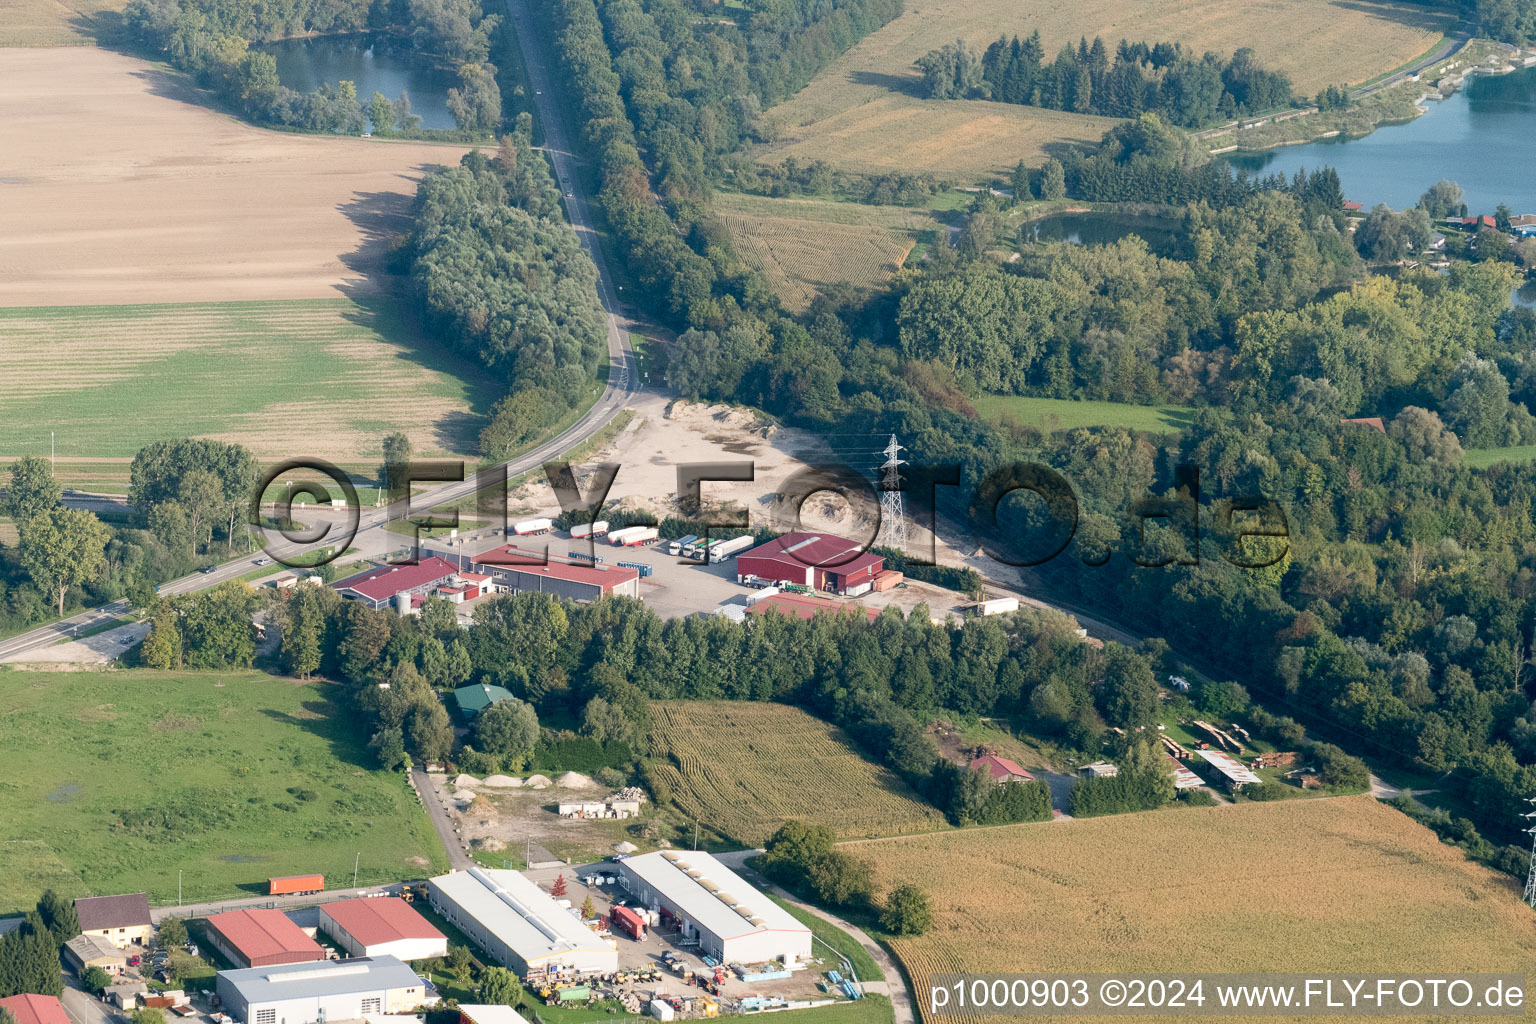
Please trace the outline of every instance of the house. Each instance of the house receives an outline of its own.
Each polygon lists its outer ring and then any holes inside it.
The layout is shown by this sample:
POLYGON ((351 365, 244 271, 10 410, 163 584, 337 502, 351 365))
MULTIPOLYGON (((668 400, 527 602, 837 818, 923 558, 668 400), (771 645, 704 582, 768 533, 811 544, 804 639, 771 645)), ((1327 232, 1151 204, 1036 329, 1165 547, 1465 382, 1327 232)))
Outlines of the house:
POLYGON ((1358 425, 1368 427, 1384 434, 1386 433, 1383 419, 1380 417, 1362 417, 1358 418, 1347 418, 1339 420, 1342 425, 1358 425))
POLYGON ((20 994, 0 999, 0 1007, 10 1012, 18 1024, 71 1024, 58 998, 49 995, 31 994, 20 994))
POLYGON ((700 956, 713 956, 723 963, 762 963, 779 960, 789 967, 812 956, 811 931, 713 856, 705 852, 665 850, 626 858, 618 863, 620 883, 631 896, 659 914, 663 926, 674 926, 680 931, 679 945, 696 945, 700 956))
POLYGON ((293 921, 281 911, 269 908, 240 909, 212 915, 205 921, 209 944, 228 960, 241 968, 254 968, 325 960, 325 951, 293 921))
POLYGON ((1358 201, 1346 201, 1344 204, 1344 210, 1348 213, 1358 213, 1363 211, 1363 203, 1358 201))
POLYGON ((150 938, 153 928, 146 894, 141 893, 79 898, 74 903, 82 933, 106 939, 120 949, 135 943, 143 943, 150 938))
POLYGON ((743 552, 737 558, 738 578, 753 576, 771 583, 790 584, 855 597, 871 591, 876 577, 884 571, 883 557, 869 552, 866 544, 826 534, 791 532, 743 552))
POLYGON ((1099 761, 1084 766, 1079 769, 1080 773, 1089 778, 1099 778, 1114 777, 1119 773, 1116 765, 1105 761, 1099 761))
POLYGON ((1473 231, 1486 230, 1497 230, 1497 221, 1493 216, 1482 215, 1463 218, 1461 222, 1464 229, 1473 231))
POLYGON ((215 990, 223 1008, 243 1024, 307 1024, 318 1021, 356 1020, 382 1013, 402 1013, 437 1002, 436 992, 407 965, 393 956, 312 963, 295 963, 219 972, 215 990))
POLYGON ((971 761, 969 766, 972 771, 985 771, 994 782, 1018 781, 1023 782, 1033 781, 1034 777, 1020 766, 1015 761, 992 754, 986 754, 971 761))
POLYGON ((319 907, 319 928, 329 935, 351 956, 393 956, 403 961, 412 961, 447 955, 447 938, 401 898, 395 897, 376 897, 341 901, 319 907))
POLYGON ((426 595, 456 575, 458 570, 454 564, 439 556, 431 556, 410 564, 380 566, 335 582, 331 586, 346 599, 354 600, 376 610, 389 607, 398 595, 426 595))
POLYGON ((548 557, 543 553, 524 550, 511 545, 503 545, 476 555, 470 562, 477 573, 490 578, 496 587, 516 593, 528 592, 547 593, 581 603, 589 603, 606 596, 623 596, 639 598, 639 571, 625 566, 587 563, 574 563, 548 557))
POLYGON ((471 720, 486 708, 495 703, 513 698, 511 692, 502 686, 482 683, 463 686, 454 689, 454 700, 464 717, 471 720))
POLYGON ((111 974, 120 974, 126 967, 128 955, 107 939, 94 934, 82 934, 64 943, 63 954, 66 962, 79 976, 92 967, 99 967, 111 974))
POLYGON ((537 885, 518 871, 476 868, 428 879, 428 895, 432 907, 498 963, 526 977, 531 971, 576 975, 614 973, 618 968, 618 955, 613 940, 599 936, 537 885))

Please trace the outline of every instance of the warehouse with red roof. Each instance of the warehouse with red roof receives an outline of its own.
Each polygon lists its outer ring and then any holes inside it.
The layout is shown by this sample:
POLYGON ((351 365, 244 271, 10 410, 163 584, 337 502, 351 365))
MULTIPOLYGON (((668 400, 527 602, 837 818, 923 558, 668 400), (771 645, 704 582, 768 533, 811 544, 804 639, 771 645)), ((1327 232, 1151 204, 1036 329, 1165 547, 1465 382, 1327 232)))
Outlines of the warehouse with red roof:
POLYGON ((526 592, 545 593, 583 603, 591 602, 606 596, 639 597, 639 572, 635 569, 617 565, 576 563, 510 545, 503 545, 479 554, 470 561, 473 569, 494 579, 499 586, 517 593, 526 592))
POLYGON ((774 584, 790 584, 850 596, 859 596, 873 589, 875 577, 883 571, 883 557, 868 551, 866 544, 826 534, 794 532, 766 542, 740 554, 737 558, 738 579, 743 581, 749 576, 774 584))
POLYGON ((393 897, 370 897, 320 905, 319 910, 319 928, 334 939, 350 956, 393 956, 403 961, 412 961, 447 955, 447 938, 401 898, 393 897))
POLYGON ((242 968, 309 962, 325 959, 325 952, 303 930, 282 912, 274 909, 260 908, 238 910, 212 915, 206 919, 210 944, 229 961, 242 968))
POLYGON ((380 566, 333 583, 333 588, 345 598, 357 601, 377 610, 388 607, 397 594, 425 595, 456 575, 459 571, 454 564, 439 556, 431 556, 410 564, 380 566))
POLYGON ((58 998, 48 995, 24 993, 0 999, 0 1007, 10 1012, 18 1024, 71 1024, 58 998))

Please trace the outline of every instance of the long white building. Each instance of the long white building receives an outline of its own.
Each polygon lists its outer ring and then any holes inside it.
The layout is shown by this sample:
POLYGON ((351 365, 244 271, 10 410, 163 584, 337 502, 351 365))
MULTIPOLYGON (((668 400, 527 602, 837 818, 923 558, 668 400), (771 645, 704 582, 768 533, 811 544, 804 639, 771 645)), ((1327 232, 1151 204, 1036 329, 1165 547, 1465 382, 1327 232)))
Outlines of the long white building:
POLYGON ((621 882, 630 894, 677 925, 685 942, 697 939, 701 953, 714 955, 726 963, 761 963, 780 959, 789 965, 812 956, 812 931, 714 857, 699 851, 661 851, 627 858, 619 864, 621 882))
POLYGON ((291 963, 219 972, 215 987, 223 1007, 243 1024, 311 1024, 316 1021, 361 1019, 369 1015, 406 1013, 437 999, 409 966, 393 956, 316 963, 291 963))
POLYGON ((520 872, 476 867, 464 872, 455 872, 428 880, 430 904, 499 963, 525 976, 531 971, 545 970, 579 974, 614 973, 619 966, 615 942, 594 932, 520 872))

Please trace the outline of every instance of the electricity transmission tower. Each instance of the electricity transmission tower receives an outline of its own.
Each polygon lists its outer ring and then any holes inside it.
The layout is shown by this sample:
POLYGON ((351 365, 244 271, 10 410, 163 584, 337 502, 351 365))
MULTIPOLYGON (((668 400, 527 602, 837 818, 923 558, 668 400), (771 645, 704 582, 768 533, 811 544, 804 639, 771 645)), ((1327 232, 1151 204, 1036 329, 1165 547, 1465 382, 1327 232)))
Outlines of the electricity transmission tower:
MULTIPOLYGON (((1536 910, 1536 823, 1533 827, 1527 830, 1533 837, 1533 843, 1530 867, 1524 893, 1524 899, 1532 908, 1536 910)), ((1536 809, 1524 815, 1528 819, 1536 819, 1536 809)), ((1536 798, 1532 798, 1529 802, 1536 807, 1536 798)))
POLYGON ((887 460, 880 465, 881 473, 879 488, 881 493, 880 512, 880 528, 877 544, 904 552, 907 550, 907 525, 901 488, 901 477, 899 467, 906 462, 898 457, 903 448, 893 433, 883 453, 887 460))

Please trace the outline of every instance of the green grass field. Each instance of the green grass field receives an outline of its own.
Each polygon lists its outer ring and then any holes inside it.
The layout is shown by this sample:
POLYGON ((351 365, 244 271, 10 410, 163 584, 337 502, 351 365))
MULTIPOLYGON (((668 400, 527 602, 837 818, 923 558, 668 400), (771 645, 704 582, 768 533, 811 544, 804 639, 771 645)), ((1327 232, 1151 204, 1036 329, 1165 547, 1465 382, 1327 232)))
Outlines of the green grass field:
POLYGON ((826 956, 827 952, 823 945, 829 946, 848 959, 853 965, 859 979, 863 981, 878 980, 881 976, 881 970, 874 960, 859 942, 840 928, 795 904, 770 894, 771 899, 798 921, 812 929, 814 954, 826 956))
POLYGON ((6 754, 6 771, 0 775, 0 914, 29 907, 48 885, 69 896, 145 890, 153 901, 175 901, 179 870, 186 901, 258 891, 268 876, 323 871, 332 886, 351 885, 354 857, 360 852, 359 883, 370 884, 446 870, 446 854, 403 777, 378 772, 362 737, 330 700, 331 683, 300 683, 255 672, 211 674, 128 671, 101 673, 0 672, 0 747, 6 754))
POLYGON ((1499 463, 1522 464, 1536 459, 1536 445, 1522 445, 1502 448, 1484 449, 1467 449, 1464 454, 1464 464, 1473 468, 1482 469, 1499 463))
POLYGON ((1163 433, 1184 429, 1192 423, 1194 410, 1186 407, 1170 406, 1144 406, 1102 401, 1079 401, 1008 395, 987 395, 971 403, 982 417, 990 419, 1009 417, 1022 424, 1053 432, 1081 427, 1122 427, 1134 430, 1163 433))
MULTIPOLYGON (((497 389, 485 371, 421 338, 387 305, 365 307, 344 298, 294 301, 0 309, 0 375, 7 383, 0 400, 0 460, 50 452, 50 430, 58 456, 95 459, 132 457, 145 443, 170 436, 207 436, 244 443, 261 457, 317 456, 340 462, 377 458, 384 433, 399 429, 409 434, 419 455, 462 455, 470 453, 497 389)), ((95 466, 77 486, 106 475, 95 466)))

